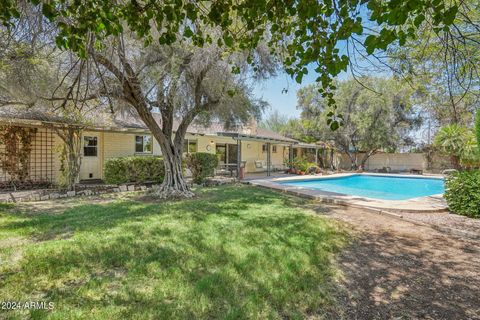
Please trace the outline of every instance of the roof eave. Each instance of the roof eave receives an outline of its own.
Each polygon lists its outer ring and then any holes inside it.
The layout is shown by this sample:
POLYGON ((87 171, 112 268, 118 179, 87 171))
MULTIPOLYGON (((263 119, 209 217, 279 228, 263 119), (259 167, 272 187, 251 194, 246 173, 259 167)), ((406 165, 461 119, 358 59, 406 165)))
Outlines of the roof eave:
POLYGON ((267 137, 263 137, 261 136, 244 134, 229 132, 217 132, 218 137, 219 136, 223 136, 230 137, 234 139, 250 141, 272 142, 275 143, 288 144, 288 145, 292 144, 296 144, 299 142, 295 140, 285 139, 278 139, 267 137))

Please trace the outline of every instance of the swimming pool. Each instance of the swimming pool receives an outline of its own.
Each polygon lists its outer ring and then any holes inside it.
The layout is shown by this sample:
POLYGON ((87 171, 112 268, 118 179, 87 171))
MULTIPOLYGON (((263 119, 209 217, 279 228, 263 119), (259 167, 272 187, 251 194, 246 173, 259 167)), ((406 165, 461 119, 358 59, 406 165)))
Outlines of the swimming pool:
POLYGON ((444 194, 444 183, 443 179, 439 179, 415 177, 410 178, 406 177, 367 175, 354 175, 343 177, 314 179, 310 180, 279 182, 284 185, 314 189, 344 194, 386 200, 404 200, 440 194, 444 194))

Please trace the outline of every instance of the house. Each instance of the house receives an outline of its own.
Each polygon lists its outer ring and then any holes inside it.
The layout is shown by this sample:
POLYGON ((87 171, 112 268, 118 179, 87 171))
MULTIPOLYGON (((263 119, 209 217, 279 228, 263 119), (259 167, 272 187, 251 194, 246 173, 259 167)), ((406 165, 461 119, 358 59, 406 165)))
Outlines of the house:
MULTIPOLYGON (((217 154, 219 161, 219 172, 237 172, 239 164, 245 165, 245 173, 276 170, 284 168, 284 161, 294 154, 298 156, 306 153, 316 155, 317 146, 304 144, 275 132, 257 127, 256 122, 252 120, 249 124, 228 130, 218 123, 209 126, 191 125, 188 130, 185 143, 185 153, 204 152, 217 154)), ((103 178, 103 169, 105 161, 111 158, 131 156, 161 156, 161 150, 159 145, 145 125, 137 117, 127 116, 115 116, 99 113, 90 124, 82 126, 82 159, 79 180, 97 180, 103 178)), ((0 114, 0 132, 9 127, 29 128, 33 136, 25 170, 30 182, 36 184, 56 184, 60 178, 62 139, 56 134, 56 129, 76 124, 67 124, 60 118, 41 112, 1 109, 0 114)), ((5 141, 0 141, 0 183, 7 185, 10 177, 5 167, 8 162, 5 141)), ((160 116, 155 116, 160 121, 160 116)))

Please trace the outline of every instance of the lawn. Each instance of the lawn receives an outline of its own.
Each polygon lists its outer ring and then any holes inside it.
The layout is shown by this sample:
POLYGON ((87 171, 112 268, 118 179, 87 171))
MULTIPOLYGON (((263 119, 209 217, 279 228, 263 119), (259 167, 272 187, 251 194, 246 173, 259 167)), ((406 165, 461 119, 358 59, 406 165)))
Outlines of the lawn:
POLYGON ((20 318, 24 317, 60 319, 73 318, 105 319, 212 318, 232 319, 247 318, 293 318, 320 317, 336 306, 333 297, 335 288, 334 281, 339 275, 332 260, 349 239, 342 227, 308 209, 308 201, 249 186, 225 186, 196 190, 198 198, 190 200, 157 203, 134 196, 109 195, 101 199, 77 199, 59 203, 41 203, 34 205, 1 206, 0 213, 0 301, 53 301, 54 311, 0 311, 0 318, 20 318))

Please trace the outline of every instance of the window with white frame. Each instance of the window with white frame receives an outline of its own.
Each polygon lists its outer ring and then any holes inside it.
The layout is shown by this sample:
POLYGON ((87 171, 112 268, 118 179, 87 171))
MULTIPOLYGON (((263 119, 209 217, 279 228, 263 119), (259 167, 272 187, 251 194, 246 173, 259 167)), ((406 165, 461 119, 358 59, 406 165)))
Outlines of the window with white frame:
POLYGON ((153 151, 153 141, 151 136, 149 135, 137 135, 135 138, 135 152, 138 153, 152 153, 153 151))
POLYGON ((277 146, 276 145, 272 145, 272 153, 277 153, 277 146))
POLYGON ((96 157, 97 155, 98 140, 97 137, 93 136, 84 136, 84 156, 89 156, 96 157))
POLYGON ((267 144, 263 144, 262 147, 262 152, 265 153, 267 152, 268 148, 267 144))

